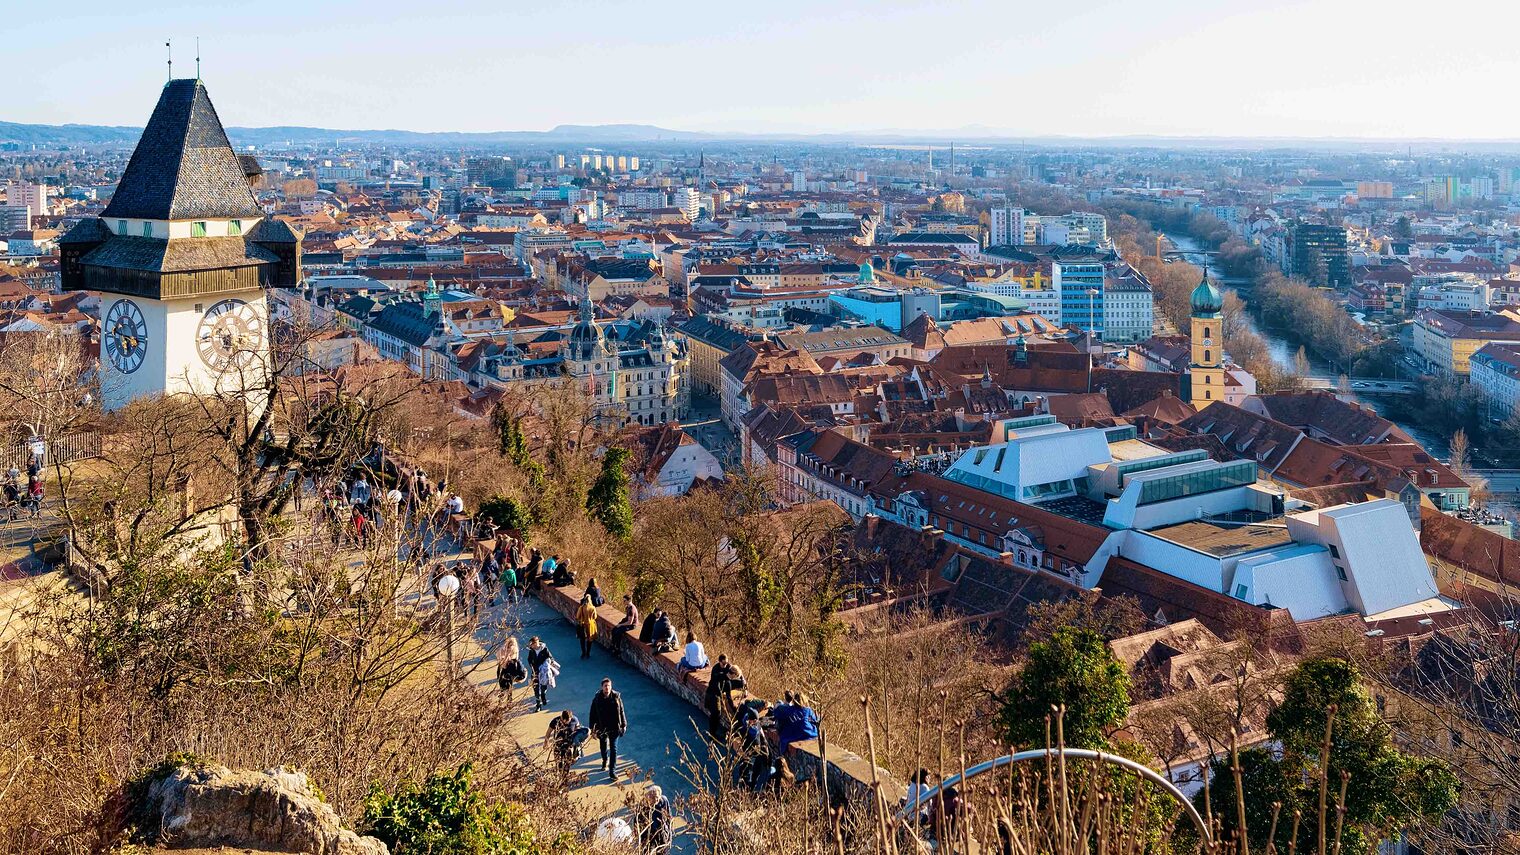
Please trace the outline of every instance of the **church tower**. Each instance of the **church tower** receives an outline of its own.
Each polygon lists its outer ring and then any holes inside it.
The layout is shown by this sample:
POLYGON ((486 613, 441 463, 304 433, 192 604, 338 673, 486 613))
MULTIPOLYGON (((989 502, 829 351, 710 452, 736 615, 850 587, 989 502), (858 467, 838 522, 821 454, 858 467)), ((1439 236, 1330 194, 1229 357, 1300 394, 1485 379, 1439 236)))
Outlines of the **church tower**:
POLYGON ((1188 404, 1199 410, 1216 401, 1225 399, 1222 342, 1222 295, 1209 281, 1206 272, 1204 278, 1191 294, 1191 356, 1188 374, 1190 378, 1188 404))
POLYGON ((269 371, 268 286, 295 286, 300 280, 301 237, 285 224, 267 219, 250 186, 259 171, 252 158, 240 159, 234 152, 202 82, 196 79, 177 79, 167 83, 108 205, 99 217, 81 221, 59 242, 63 289, 101 292, 101 398, 105 410, 115 410, 135 399, 170 393, 237 394, 261 390, 269 371))

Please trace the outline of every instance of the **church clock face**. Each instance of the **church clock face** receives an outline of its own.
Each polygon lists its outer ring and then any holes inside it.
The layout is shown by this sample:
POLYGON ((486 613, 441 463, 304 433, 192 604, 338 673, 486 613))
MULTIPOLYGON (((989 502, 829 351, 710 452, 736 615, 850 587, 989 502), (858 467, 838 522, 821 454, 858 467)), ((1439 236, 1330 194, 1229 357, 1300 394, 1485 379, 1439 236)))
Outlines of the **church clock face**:
POLYGON ((205 313, 198 326, 196 344, 199 355, 205 364, 214 370, 221 371, 233 366, 244 366, 251 362, 263 345, 263 321, 255 307, 243 300, 227 299, 214 304, 205 313))
POLYGON ((120 299, 112 305, 105 319, 103 347, 113 366, 123 374, 132 374, 140 368, 144 360, 147 348, 146 323, 140 308, 132 300, 120 299))

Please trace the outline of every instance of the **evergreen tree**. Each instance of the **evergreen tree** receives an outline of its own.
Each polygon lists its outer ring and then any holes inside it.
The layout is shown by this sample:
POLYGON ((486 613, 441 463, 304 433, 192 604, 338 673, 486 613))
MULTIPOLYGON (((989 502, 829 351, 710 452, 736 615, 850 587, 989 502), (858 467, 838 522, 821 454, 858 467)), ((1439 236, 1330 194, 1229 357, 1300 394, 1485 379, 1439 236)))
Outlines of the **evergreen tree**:
MULTIPOLYGON (((1281 747, 1280 757, 1264 750, 1241 752, 1248 833, 1264 847, 1270 824, 1272 802, 1282 803, 1284 818, 1294 809, 1303 810, 1297 850, 1314 851, 1318 844, 1319 823, 1318 806, 1321 774, 1327 783, 1326 834, 1333 835, 1337 820, 1334 803, 1344 771, 1348 781, 1341 851, 1355 855, 1374 852, 1380 839, 1422 821, 1436 820, 1455 805, 1460 783, 1446 764, 1404 752, 1393 744, 1390 730, 1363 687, 1356 667, 1345 659, 1322 657, 1304 660, 1285 681, 1282 702, 1267 716, 1268 733, 1281 747), (1328 756, 1321 756, 1332 707, 1334 719, 1328 756)), ((1235 804, 1233 777, 1228 757, 1213 763, 1213 804, 1227 836, 1236 826, 1236 811, 1220 807, 1235 804)), ((1281 852, 1288 847, 1291 822, 1279 821, 1276 845, 1281 852)))
POLYGON ((586 511, 612 534, 620 539, 626 539, 631 533, 633 525, 633 515, 629 490, 629 477, 624 469, 630 453, 624 448, 610 447, 604 454, 599 475, 587 494, 586 511))
POLYGON ((1046 743, 1045 717, 1052 714, 1052 707, 1065 706, 1063 727, 1066 746, 1077 748, 1105 749, 1110 747, 1109 734, 1123 722, 1128 712, 1130 679, 1101 636, 1091 630, 1065 627, 1056 631, 1049 640, 1030 644, 1027 663, 1002 696, 1001 724, 1006 740, 1019 748, 1043 747, 1046 743))

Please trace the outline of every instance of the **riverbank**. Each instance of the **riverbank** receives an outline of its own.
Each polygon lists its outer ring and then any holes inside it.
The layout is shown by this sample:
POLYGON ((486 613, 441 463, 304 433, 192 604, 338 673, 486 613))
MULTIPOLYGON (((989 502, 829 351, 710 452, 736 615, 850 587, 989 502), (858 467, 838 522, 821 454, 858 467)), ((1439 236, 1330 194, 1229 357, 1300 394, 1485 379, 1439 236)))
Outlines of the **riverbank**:
MULTIPOLYGON (((1262 324, 1249 310, 1245 316, 1250 326, 1268 345, 1268 351, 1274 363, 1285 370, 1294 371, 1296 355, 1303 346, 1309 367, 1306 377, 1335 384, 1341 374, 1325 359, 1303 345, 1291 340, 1280 332, 1262 324)), ((1362 398, 1353 393, 1343 397, 1366 404, 1402 429, 1433 455, 1444 459, 1450 454, 1449 439, 1427 428, 1402 406, 1383 398, 1373 397, 1362 398)), ((1171 232, 1161 232, 1186 260, 1205 269, 1212 280, 1217 281, 1228 290, 1236 290, 1236 286, 1243 281, 1238 277, 1227 277, 1216 267, 1212 258, 1204 252, 1201 242, 1189 235, 1171 232)))

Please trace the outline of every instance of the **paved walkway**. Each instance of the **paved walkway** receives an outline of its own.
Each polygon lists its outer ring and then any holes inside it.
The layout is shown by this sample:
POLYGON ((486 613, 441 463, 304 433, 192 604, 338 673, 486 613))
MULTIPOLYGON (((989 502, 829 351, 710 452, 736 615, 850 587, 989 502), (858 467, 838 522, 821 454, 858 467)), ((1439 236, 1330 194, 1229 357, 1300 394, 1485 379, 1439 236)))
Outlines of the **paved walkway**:
MULTIPOLYGON (((594 646, 590 660, 579 659, 579 643, 572 625, 558 613, 531 597, 520 603, 495 609, 483 618, 474 638, 477 646, 460 662, 468 680, 495 692, 496 652, 500 645, 497 627, 514 625, 521 649, 526 657, 528 638, 539 635, 562 666, 557 687, 548 693, 549 709, 534 713, 532 694, 527 682, 519 685, 507 730, 533 762, 546 769, 553 765, 540 745, 551 718, 568 707, 584 725, 588 721, 590 702, 606 676, 623 697, 629 732, 619 742, 619 784, 613 785, 599 768, 601 760, 595 737, 587 741, 584 755, 572 771, 586 777, 573 783, 567 793, 589 823, 621 810, 629 798, 641 795, 647 781, 658 784, 672 800, 689 794, 692 789, 680 772, 682 761, 677 739, 699 752, 705 752, 696 723, 701 713, 604 649, 594 646)), ((695 852, 694 841, 680 834, 684 824, 678 816, 675 852, 695 852)))

